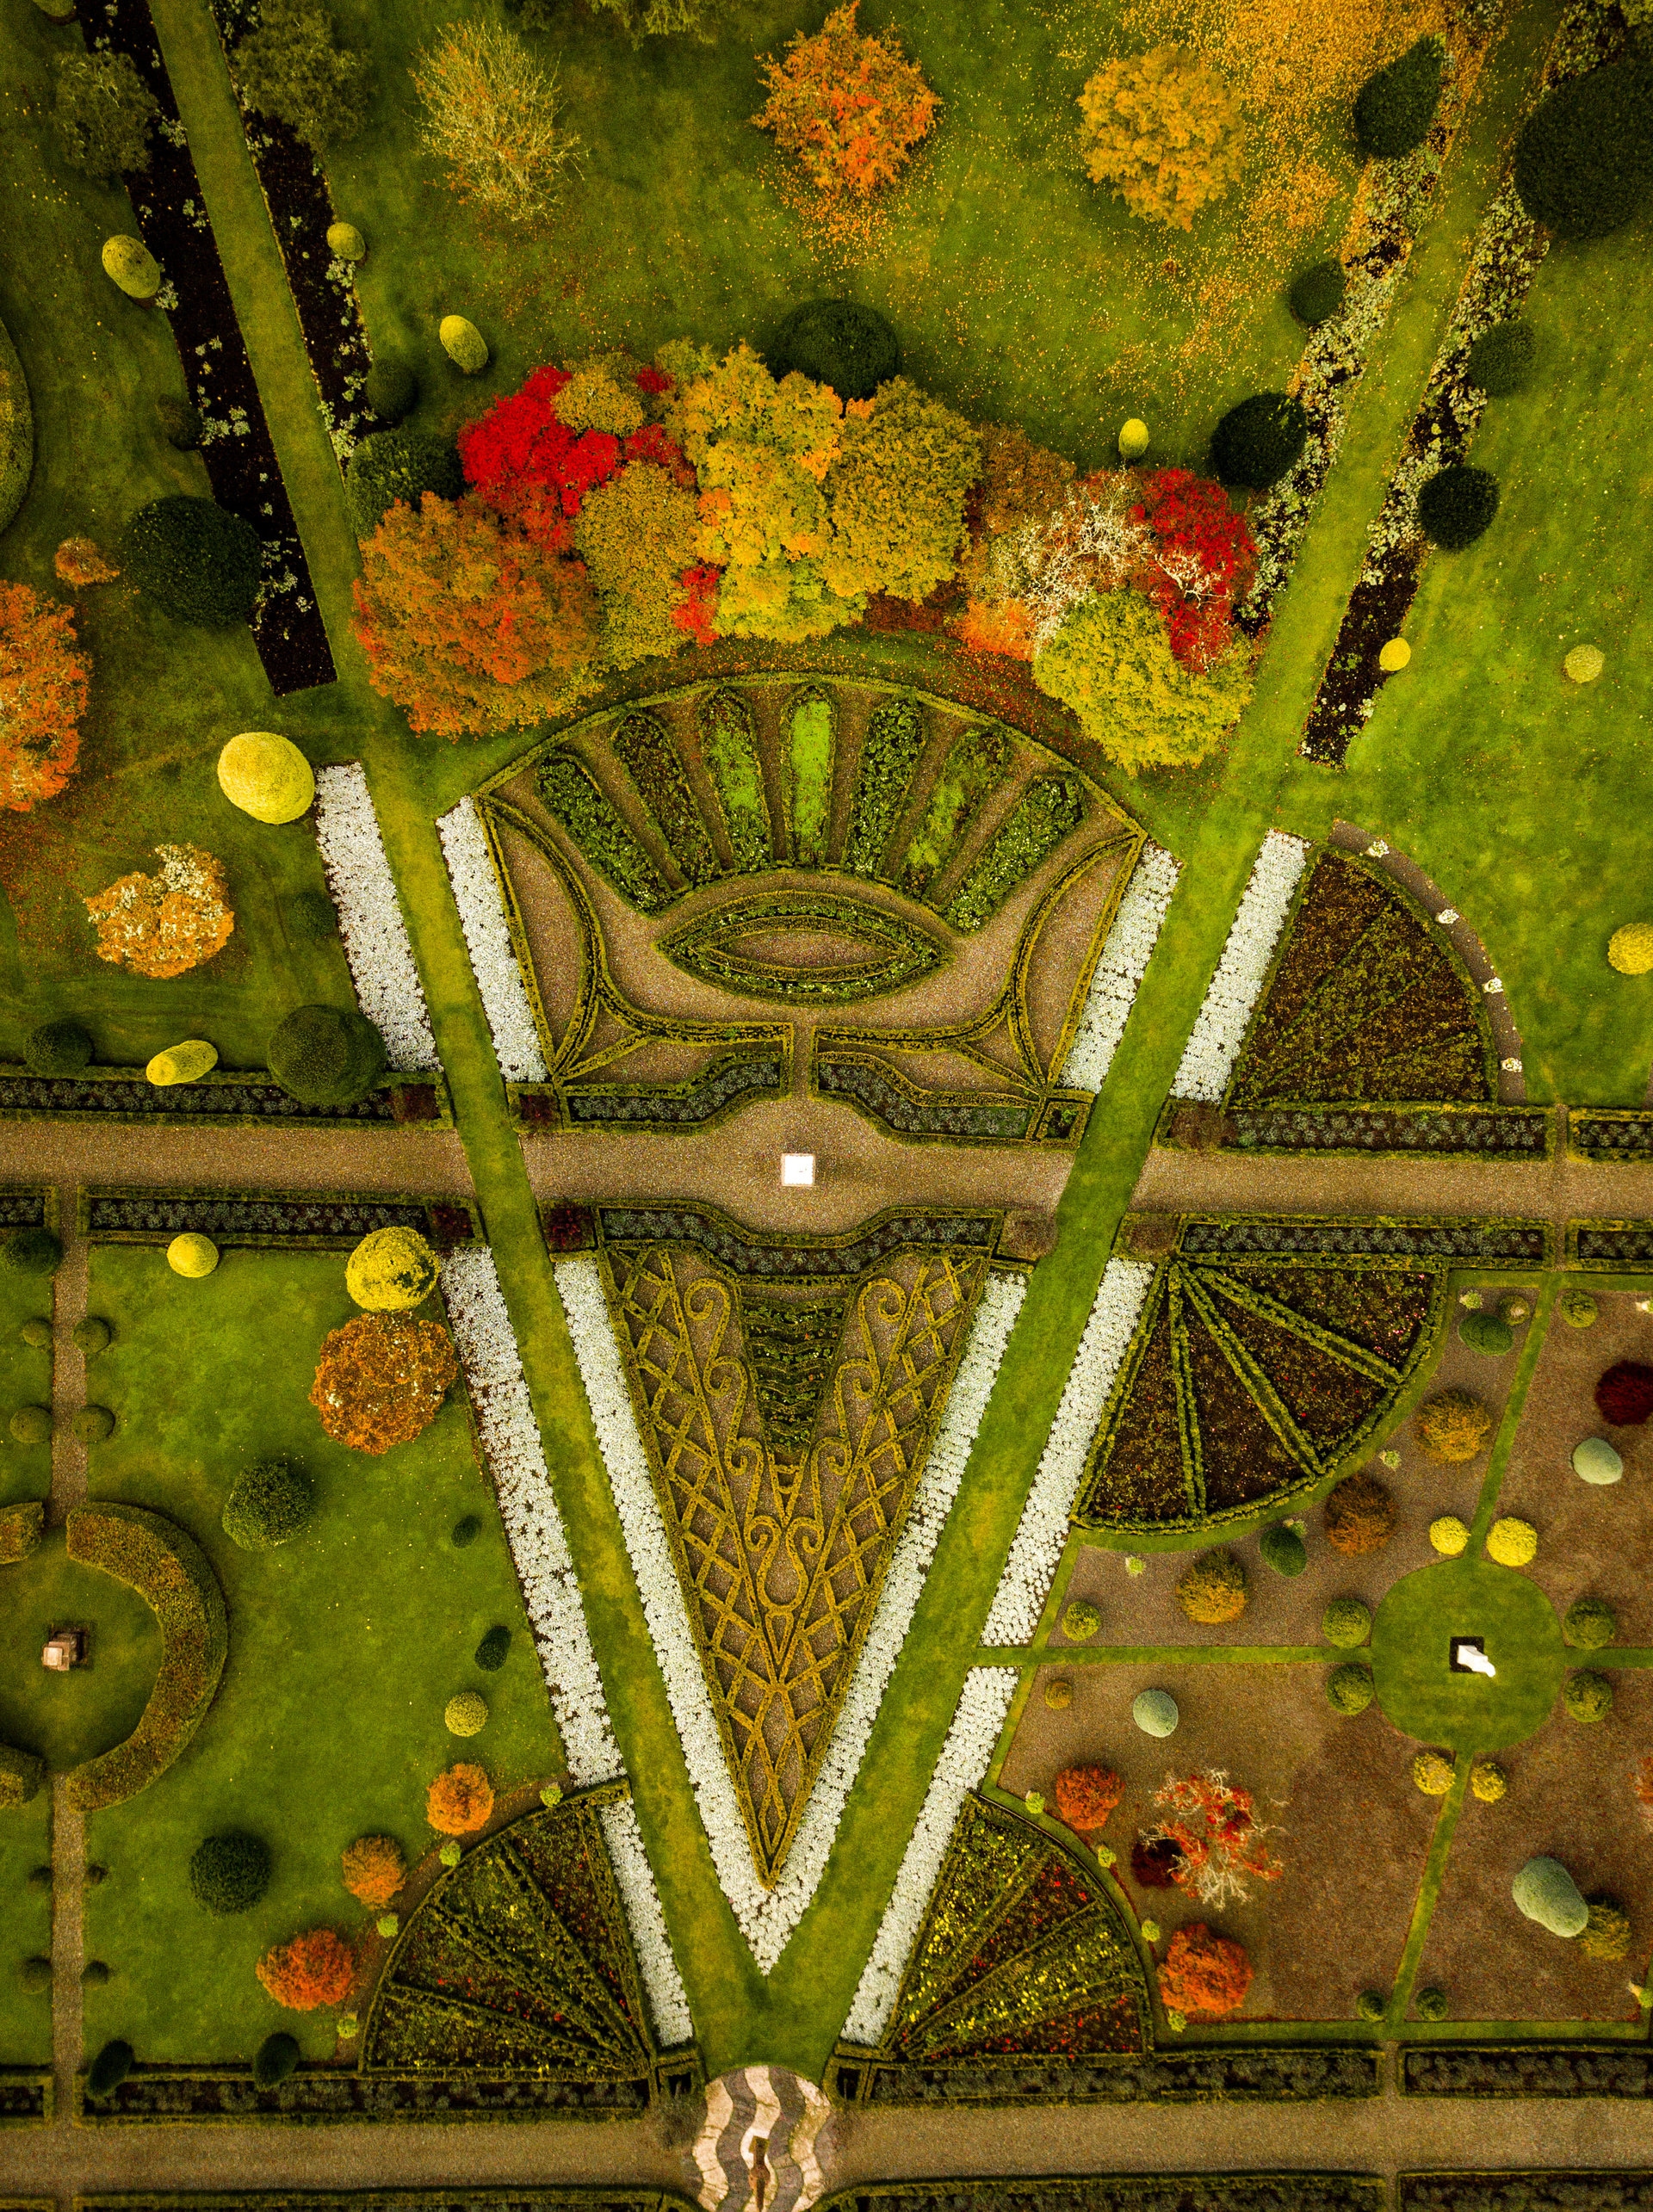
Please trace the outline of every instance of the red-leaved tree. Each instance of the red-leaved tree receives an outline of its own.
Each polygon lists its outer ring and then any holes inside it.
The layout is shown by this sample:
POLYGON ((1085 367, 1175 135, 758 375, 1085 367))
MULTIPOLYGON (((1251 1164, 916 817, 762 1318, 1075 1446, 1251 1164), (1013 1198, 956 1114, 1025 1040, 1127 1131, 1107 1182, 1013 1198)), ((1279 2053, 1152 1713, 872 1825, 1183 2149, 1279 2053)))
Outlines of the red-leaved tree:
POLYGON ((1233 640, 1233 608, 1248 588, 1255 572, 1256 549, 1247 518, 1233 510, 1223 487, 1186 469, 1163 469, 1144 477, 1142 499, 1131 510, 1131 521, 1145 525, 1149 535, 1148 556, 1142 585, 1166 618, 1172 653, 1185 665, 1201 672, 1223 656, 1233 640))
MULTIPOLYGON (((512 521, 549 551, 566 553, 573 549, 573 528, 585 495, 629 462, 644 460, 666 468, 685 487, 695 481, 681 451, 659 423, 643 422, 639 401, 636 424, 622 434, 600 427, 571 428, 558 410, 559 398, 576 382, 573 372, 548 365, 534 371, 518 392, 496 402, 487 413, 462 429, 457 440, 467 481, 486 504, 512 521)), ((653 397, 671 389, 672 379, 659 370, 645 368, 632 378, 638 394, 653 397)))

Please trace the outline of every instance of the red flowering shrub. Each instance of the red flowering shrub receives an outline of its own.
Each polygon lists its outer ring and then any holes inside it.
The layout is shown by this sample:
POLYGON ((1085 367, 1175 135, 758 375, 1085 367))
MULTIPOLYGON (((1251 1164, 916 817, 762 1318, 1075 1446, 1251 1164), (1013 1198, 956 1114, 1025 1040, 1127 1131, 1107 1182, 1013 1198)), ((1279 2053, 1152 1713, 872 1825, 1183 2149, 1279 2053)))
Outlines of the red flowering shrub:
MULTIPOLYGON (((681 451, 660 425, 638 420, 624 432, 598 427, 571 428, 558 410, 558 398, 576 383, 576 372, 547 365, 532 373, 519 392, 498 401, 485 415, 461 429, 457 441, 467 481, 489 506, 516 522, 546 549, 563 554, 573 549, 573 527, 586 493, 615 476, 628 461, 648 461, 665 468, 686 489, 695 481, 681 451)), ((653 398, 670 390, 672 380, 659 370, 643 369, 633 378, 638 390, 653 398)), ((636 417, 643 411, 633 394, 636 417)))
POLYGON ((1223 1771, 1212 1770, 1167 1779, 1153 1801, 1166 1814, 1159 1827, 1142 1838, 1145 1844, 1170 1844, 1181 1857, 1171 1876, 1174 1884, 1210 1906, 1247 1898, 1248 1879, 1277 1880, 1285 1869, 1262 1843, 1263 1828, 1256 1820, 1252 1793, 1229 1783, 1223 1771))
POLYGON ((1233 510, 1222 485, 1199 479, 1186 468, 1154 471, 1142 480, 1143 498, 1131 510, 1131 520, 1147 527, 1150 548, 1141 584, 1166 619, 1173 654, 1183 665, 1202 671, 1223 655, 1232 640, 1233 606, 1248 588, 1255 571, 1256 550, 1246 516, 1233 510))
POLYGON ((1626 1360, 1615 1364, 1604 1372, 1594 1388, 1594 1402, 1603 1421, 1611 1425, 1641 1425, 1653 1414, 1653 1367, 1626 1360))
POLYGON ((1222 2017, 1235 2011, 1243 2002, 1254 1974, 1246 1949, 1237 1943, 1212 1932, 1204 1924, 1196 1923, 1175 1931, 1158 1974, 1160 1994, 1167 2011, 1179 2011, 1186 2017, 1222 2017))
POLYGON ((285 1945, 274 1946, 256 1966, 257 1976, 276 2002, 289 2009, 306 2011, 343 2003, 349 1995, 356 1980, 356 1962, 349 1943, 336 1930, 323 1926, 301 1934, 285 1945))
POLYGON ((1123 1785, 1117 1773, 1093 1764, 1065 1769, 1057 1775, 1054 1789, 1058 1815, 1068 1826, 1083 1836, 1102 1829, 1123 1795, 1123 1785))

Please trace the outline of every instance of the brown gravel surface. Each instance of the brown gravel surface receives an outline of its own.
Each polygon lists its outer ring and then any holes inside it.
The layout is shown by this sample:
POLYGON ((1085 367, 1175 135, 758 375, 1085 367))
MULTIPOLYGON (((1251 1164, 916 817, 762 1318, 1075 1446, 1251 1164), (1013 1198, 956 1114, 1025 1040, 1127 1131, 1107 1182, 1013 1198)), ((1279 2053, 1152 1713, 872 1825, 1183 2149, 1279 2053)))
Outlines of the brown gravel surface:
MULTIPOLYGON (((470 1193, 473 1185, 458 1133, 408 1127, 382 1131, 317 1130, 300 1128, 149 1128, 60 1121, 0 1123, 0 1182, 49 1180, 71 1186, 84 1183, 161 1188, 257 1189, 350 1192, 470 1193)), ((72 1228, 72 1211, 60 1226, 65 1239, 72 1228)))
POLYGON ((1205 1154, 1160 1146, 1148 1153, 1131 1202, 1138 1210, 1272 1211, 1337 1214, 1487 1214, 1559 1220, 1573 1217, 1653 1218, 1653 1163, 1606 1165, 1571 1160, 1561 1153, 1549 1162, 1520 1163, 1419 1159, 1262 1158, 1237 1151, 1205 1154))

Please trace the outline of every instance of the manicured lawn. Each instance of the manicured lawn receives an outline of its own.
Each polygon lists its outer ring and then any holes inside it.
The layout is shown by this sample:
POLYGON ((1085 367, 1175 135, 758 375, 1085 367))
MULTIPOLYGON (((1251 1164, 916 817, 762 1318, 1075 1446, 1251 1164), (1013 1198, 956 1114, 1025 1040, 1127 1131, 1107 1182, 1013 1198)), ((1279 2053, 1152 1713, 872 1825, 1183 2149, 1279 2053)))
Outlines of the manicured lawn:
POLYGON ((43 1789, 31 1803, 0 1817, 0 1926, 4 1938, 0 1949, 0 2065, 40 2065, 51 2062, 51 1993, 26 1993, 20 1986, 19 1969, 25 1958, 49 1955, 51 1945, 51 1891, 29 1887, 28 1876, 49 1859, 49 1794, 43 1789))
POLYGON ((51 1278, 23 1276, 0 1270, 0 1505, 46 1495, 50 1483, 51 1444, 27 1445, 16 1442, 7 1427, 12 1413, 23 1405, 51 1405, 52 1355, 49 1350, 37 1350, 23 1344, 19 1332, 23 1324, 32 1319, 50 1319, 53 1310, 51 1278))
POLYGON ((36 1751, 54 1771, 63 1771, 111 1747, 130 1734, 143 1711, 161 1659, 161 1639, 153 1612, 140 1597, 100 1572, 68 1559, 62 1527, 47 1530, 40 1546, 26 1561, 4 1570, 5 1611, 0 1621, 0 1740, 36 1751), (55 1628, 76 1625, 90 1631, 90 1663, 60 1676, 41 1665, 41 1646, 55 1628))
POLYGON ((1492 1751, 1521 1741, 1541 1726, 1557 1696, 1565 1665, 1560 1628, 1552 1607, 1535 1584, 1517 1571, 1469 1557, 1435 1563, 1405 1577, 1390 1590, 1374 1618, 1371 1664, 1378 1700, 1390 1720, 1411 1737, 1455 1750, 1492 1751), (1451 1671, 1448 1649, 1453 1636, 1481 1638, 1495 1677, 1451 1671))
POLYGON ((88 1996, 88 2046, 125 2035, 147 2059, 245 2056, 277 2025, 293 2026, 313 2053, 331 2048, 331 2020, 283 2018, 253 1977, 254 1962, 271 1943, 323 1922, 354 1931, 366 1917, 339 1882, 338 1853, 364 1832, 396 1835, 412 1861, 435 1841, 423 1818, 427 1782, 457 1757, 480 1760, 499 1788, 556 1773, 561 1763, 548 1701, 491 1494, 471 1457, 464 1403, 455 1394, 424 1436, 379 1458, 347 1451, 325 1439, 306 1399, 321 1336, 350 1315, 341 1256, 232 1252, 204 1283, 171 1276, 158 1250, 95 1247, 90 1302, 117 1330, 99 1381, 121 1426, 93 1455, 91 1492, 170 1514, 205 1547, 223 1584, 231 1620, 229 1662, 215 1702, 183 1758, 146 1793, 89 1819, 89 1856, 108 1865, 112 1877, 89 1901, 87 1950, 115 1968, 112 1982, 88 1996), (286 1547, 260 1554, 238 1551, 218 1526, 222 1499, 236 1474, 253 1458, 281 1453, 302 1463, 316 1485, 318 1511, 308 1529, 286 1547), (276 1863, 268 1896, 245 1917, 212 1919, 191 1899, 186 1863, 202 1835, 243 1825, 267 1840, 276 1863), (461 1689, 481 1689, 492 1709, 484 1733, 461 1746, 443 1726, 445 1701, 461 1689), (484 1675, 471 1655, 493 1623, 512 1630, 503 1671, 484 1675), (472 1512, 485 1524, 476 1542, 456 1550, 449 1531, 472 1512))

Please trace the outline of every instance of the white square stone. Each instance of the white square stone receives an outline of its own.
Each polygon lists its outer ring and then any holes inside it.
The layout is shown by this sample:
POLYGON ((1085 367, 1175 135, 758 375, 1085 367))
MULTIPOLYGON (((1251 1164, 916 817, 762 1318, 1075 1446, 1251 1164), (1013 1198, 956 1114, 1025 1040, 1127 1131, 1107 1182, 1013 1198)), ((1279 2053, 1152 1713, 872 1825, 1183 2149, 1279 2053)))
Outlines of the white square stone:
POLYGON ((782 1154, 781 1169, 782 1187, 810 1188, 814 1187, 815 1162, 814 1154, 789 1152, 782 1154))

